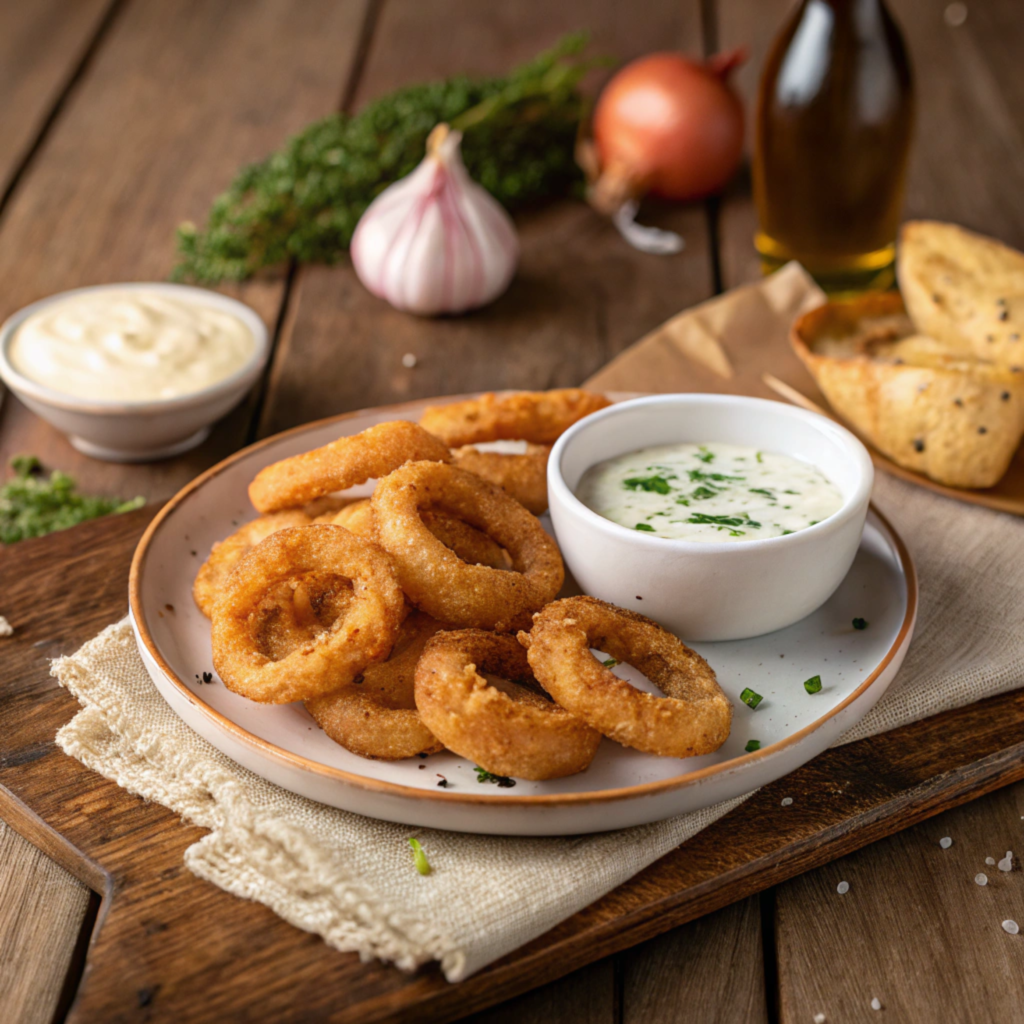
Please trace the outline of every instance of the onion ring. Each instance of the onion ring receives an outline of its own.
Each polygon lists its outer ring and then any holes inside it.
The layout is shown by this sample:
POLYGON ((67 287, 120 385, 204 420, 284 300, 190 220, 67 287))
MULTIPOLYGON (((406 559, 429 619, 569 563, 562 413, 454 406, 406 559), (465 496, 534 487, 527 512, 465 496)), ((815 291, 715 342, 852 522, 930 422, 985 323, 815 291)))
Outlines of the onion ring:
POLYGON ((310 522, 310 516, 303 510, 294 509, 262 517, 245 524, 229 537, 213 545, 209 556, 197 572, 192 591, 195 602, 204 616, 211 618, 216 604, 224 592, 226 581, 232 570, 250 550, 267 537, 281 529, 306 525, 310 522))
POLYGON ((432 460, 450 462, 450 453, 440 441, 412 422, 399 420, 376 425, 355 435, 343 437, 320 448, 285 459, 262 469, 249 485, 249 496, 255 508, 264 513, 302 505, 324 495, 361 484, 372 478, 382 477, 409 461, 432 460))
POLYGON ((306 708, 329 738, 357 755, 371 759, 396 760, 440 751, 444 747, 422 722, 416 708, 414 696, 414 679, 416 666, 427 642, 445 626, 424 613, 414 612, 403 623, 394 647, 388 659, 369 666, 358 685, 306 701, 306 708))
POLYGON ((535 515, 542 515, 548 508, 547 481, 547 464, 551 449, 551 445, 536 445, 528 443, 526 453, 509 453, 484 451, 472 446, 461 447, 452 452, 454 464, 499 486, 535 515))
POLYGON ((474 630, 439 633, 429 641, 415 671, 415 700, 423 722, 445 746, 490 772, 530 780, 555 779, 580 772, 590 765, 600 742, 600 734, 562 708, 522 685, 505 690, 489 683, 481 673, 489 672, 516 683, 534 682, 525 651, 512 636, 474 630))
POLYGON ((402 588, 411 603, 434 617, 457 626, 505 631, 529 626, 531 615, 555 597, 564 580, 564 568, 558 548, 534 516, 497 486, 456 467, 435 462, 415 462, 402 467, 378 482, 372 501, 377 541, 393 557, 402 588), (431 533, 421 518, 422 509, 439 509, 486 533, 511 555, 513 571, 507 572, 482 565, 468 565, 431 533))
POLYGON ((706 661, 654 621, 587 595, 555 601, 536 615, 530 633, 519 632, 519 640, 528 650, 529 662, 538 681, 558 703, 616 742, 652 754, 681 758, 710 753, 718 749, 730 734, 732 708, 706 661), (635 667, 668 695, 662 699, 641 691, 617 677, 592 655, 593 647, 635 667))
POLYGON ((442 406, 428 407, 421 416, 420 425, 451 447, 457 447, 502 439, 523 440, 537 444, 552 444, 570 426, 587 415, 611 404, 604 396, 578 389, 570 388, 538 392, 523 392, 500 395, 489 393, 473 399, 442 406))
POLYGON ((212 619, 213 664, 227 688, 260 703, 284 703, 316 697, 351 683, 371 664, 386 657, 395 642, 406 608, 391 561, 378 547, 332 524, 278 530, 255 547, 241 560, 228 578, 224 594, 216 604, 212 619), (309 596, 307 614, 288 608, 289 628, 273 637, 300 641, 283 650, 267 642, 267 616, 289 590, 295 595, 309 596), (296 637, 294 626, 306 624, 296 637))

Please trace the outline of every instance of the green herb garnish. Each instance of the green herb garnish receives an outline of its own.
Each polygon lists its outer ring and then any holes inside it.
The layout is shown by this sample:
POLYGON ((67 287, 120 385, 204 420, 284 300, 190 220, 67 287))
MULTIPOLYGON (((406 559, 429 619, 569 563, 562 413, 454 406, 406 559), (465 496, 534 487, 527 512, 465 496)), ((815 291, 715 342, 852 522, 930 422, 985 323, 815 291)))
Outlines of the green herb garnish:
POLYGON ((761 746, 760 740, 750 739, 747 743, 745 747, 745 752, 753 752, 759 750, 761 746))
POLYGON ((634 491, 641 490, 648 492, 655 492, 663 495, 669 493, 671 489, 669 482, 661 474, 648 477, 635 477, 624 480, 623 486, 634 491))
POLYGON ((656 532, 654 528, 650 525, 646 523, 639 523, 634 526, 635 530, 646 532, 656 532))
POLYGON ((413 851, 413 858, 416 869, 421 875, 429 875, 431 872, 431 868, 427 859, 424 851, 419 841, 414 838, 409 838, 408 842, 413 851))
POLYGON ((610 669, 620 664, 620 660, 613 658, 609 658, 601 662, 603 666, 610 669))
POLYGON ((744 482, 746 478, 739 476, 732 476, 720 473, 711 473, 698 469, 688 470, 688 475, 691 482, 705 481, 732 482, 744 482))
POLYGON ((715 455, 707 450, 706 446, 700 446, 699 452, 696 454, 696 458, 706 464, 709 464, 714 461, 715 455))
POLYGON ((852 622, 853 628, 857 630, 864 630, 868 627, 868 623, 864 618, 853 618, 852 622))
POLYGON ((762 458, 763 453, 759 451, 756 454, 756 460, 759 464, 763 463, 763 456, 762 458))
POLYGON ((718 492, 706 486, 702 485, 693 491, 690 496, 693 500, 704 500, 716 497, 718 492))
POLYGON ((763 699, 761 695, 749 688, 744 688, 740 695, 740 700, 752 709, 756 709, 763 699))
POLYGON ((145 502, 141 496, 125 502, 120 499, 82 495, 77 492, 74 479, 59 471, 53 471, 48 478, 42 476, 40 461, 33 456, 17 456, 10 461, 15 476, 0 487, 0 543, 11 544, 27 538, 40 536, 68 528, 82 522, 109 514, 125 512, 139 507, 145 502))
POLYGON ((687 523, 698 525, 713 525, 725 527, 743 527, 760 528, 762 523, 754 521, 745 513, 741 513, 740 516, 715 515, 700 513, 694 513, 687 519, 687 523))
POLYGON ((768 497, 770 499, 774 499, 775 495, 771 490, 764 488, 751 488, 748 492, 758 494, 768 497))
POLYGON ((477 775, 477 781, 480 783, 494 783, 500 788, 510 788, 516 785, 515 779, 491 773, 478 766, 473 769, 477 775))
POLYGON ((604 61, 581 58, 588 37, 576 33, 504 77, 474 79, 464 76, 399 89, 368 104, 356 114, 339 113, 315 122, 266 159, 243 169, 212 206, 205 231, 188 222, 178 227, 177 241, 180 260, 173 277, 208 282, 246 279, 261 268, 293 261, 333 263, 345 254, 358 220, 371 201, 387 186, 408 174, 423 160, 428 133, 441 121, 464 133, 462 156, 470 176, 510 210, 580 190, 583 178, 573 156, 579 127, 587 103, 577 86, 588 71, 604 61))
POLYGON ((822 687, 822 683, 820 675, 815 675, 803 683, 804 687, 808 694, 815 694, 821 691, 822 687))

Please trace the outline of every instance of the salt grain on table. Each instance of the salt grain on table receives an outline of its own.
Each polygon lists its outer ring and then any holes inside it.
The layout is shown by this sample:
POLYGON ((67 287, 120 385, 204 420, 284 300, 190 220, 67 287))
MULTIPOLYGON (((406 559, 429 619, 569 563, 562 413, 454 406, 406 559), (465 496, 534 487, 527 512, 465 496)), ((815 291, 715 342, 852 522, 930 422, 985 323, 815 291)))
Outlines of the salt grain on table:
POLYGON ((418 360, 415 354, 411 353, 407 353, 402 356, 402 365, 407 368, 414 368, 417 364, 418 360))
POLYGON ((986 857, 984 862, 988 865, 993 866, 996 864, 995 858, 991 857, 986 857))
POLYGON ((944 837, 940 839, 939 844, 942 849, 947 849, 951 847, 953 840, 949 837, 944 837))
POLYGON ((850 887, 849 883, 844 880, 839 883, 837 887, 837 894, 844 894, 848 892, 850 887))
POLYGON ((0 637, 8 637, 14 634, 14 630, 8 620, 4 616, 0 615, 0 637))
POLYGON ((826 1015, 823 1013, 816 1013, 813 1019, 814 1024, 825 1024, 826 1020, 826 1015))
POLYGON ((987 876, 983 873, 979 873, 975 876, 974 880, 979 886, 983 886, 987 885, 988 881, 987 876))
POLYGON ((790 797, 786 797, 781 800, 781 806, 785 807, 792 805, 794 799, 790 797))
POLYGON ((1009 934, 1014 935, 1019 934, 1019 926, 1014 920, 1010 919, 1002 921, 1002 929, 1009 934))
POLYGON ((1006 856, 998 862, 998 869, 1004 872, 1008 872, 1012 871, 1012 851, 1007 851, 1006 856))
POLYGON ((879 999, 877 997, 872 999, 870 1004, 872 1009, 877 1011, 882 1009, 882 1005, 879 999))

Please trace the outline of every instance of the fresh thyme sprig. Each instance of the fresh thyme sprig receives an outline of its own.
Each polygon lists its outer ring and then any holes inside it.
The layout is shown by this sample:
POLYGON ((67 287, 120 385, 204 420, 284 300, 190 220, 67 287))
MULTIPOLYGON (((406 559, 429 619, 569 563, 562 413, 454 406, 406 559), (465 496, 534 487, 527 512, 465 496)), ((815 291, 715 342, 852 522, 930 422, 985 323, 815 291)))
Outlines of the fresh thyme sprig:
POLYGON ((402 89, 373 101, 355 115, 335 114, 314 123, 266 160, 243 169, 213 205, 204 231, 187 222, 178 228, 179 263, 172 277, 207 282, 244 279, 262 268, 290 261, 332 263, 347 249, 358 220, 373 198, 390 184, 411 172, 423 158, 427 134, 441 121, 465 133, 461 151, 470 175, 507 207, 516 208, 577 189, 583 179, 574 159, 574 144, 586 103, 577 86, 585 73, 601 62, 581 57, 587 36, 575 33, 505 77, 475 80, 464 76, 402 89))

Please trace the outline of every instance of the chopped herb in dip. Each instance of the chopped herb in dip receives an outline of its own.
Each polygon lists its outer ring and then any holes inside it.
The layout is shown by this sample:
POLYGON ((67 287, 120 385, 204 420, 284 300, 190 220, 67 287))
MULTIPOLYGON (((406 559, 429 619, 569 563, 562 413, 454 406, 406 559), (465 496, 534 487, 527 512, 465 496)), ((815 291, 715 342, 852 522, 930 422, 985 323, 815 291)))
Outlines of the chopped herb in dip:
POLYGON ((840 491, 813 466, 787 456, 734 445, 683 443, 646 448, 611 459, 587 469, 576 491, 579 498, 595 512, 624 527, 657 533, 657 537, 702 542, 757 539, 781 536, 797 532, 834 514, 843 505, 840 491), (782 494, 792 495, 785 506, 781 506, 782 494), (647 526, 657 516, 657 529, 647 526), (699 507, 691 515, 681 509, 699 507))

